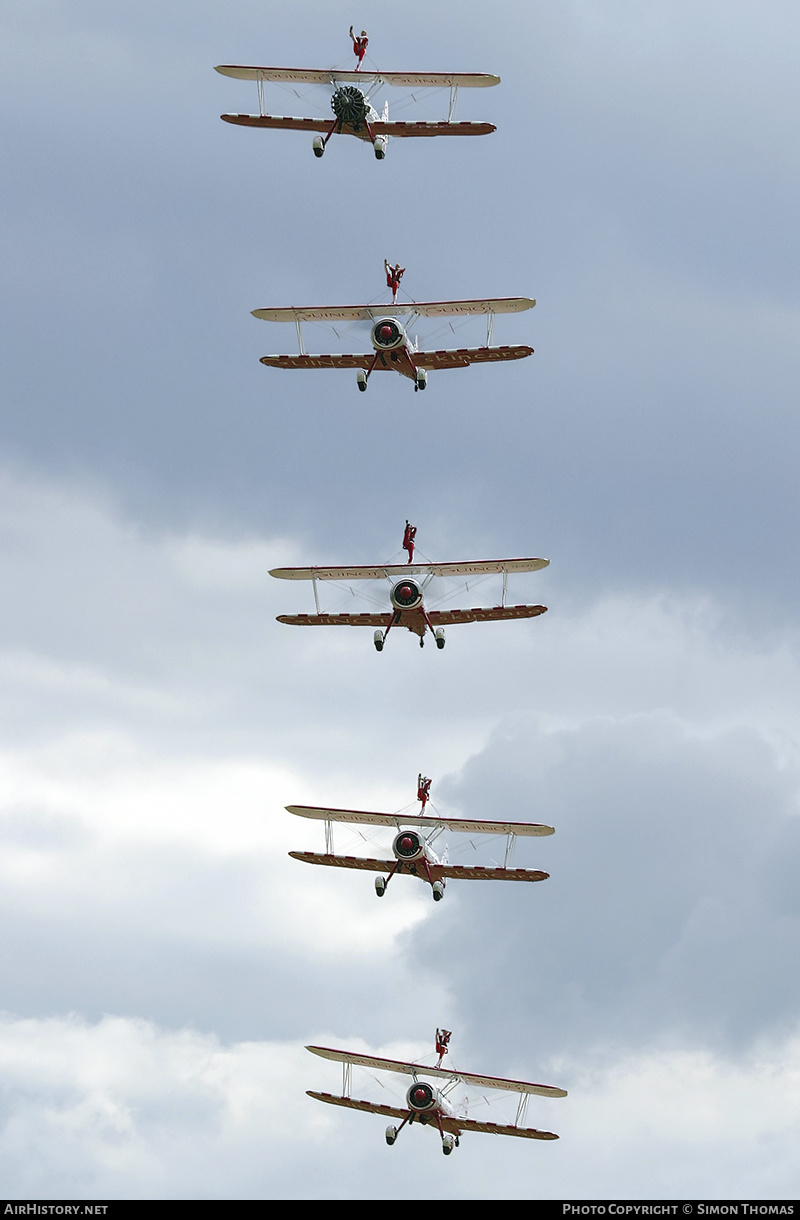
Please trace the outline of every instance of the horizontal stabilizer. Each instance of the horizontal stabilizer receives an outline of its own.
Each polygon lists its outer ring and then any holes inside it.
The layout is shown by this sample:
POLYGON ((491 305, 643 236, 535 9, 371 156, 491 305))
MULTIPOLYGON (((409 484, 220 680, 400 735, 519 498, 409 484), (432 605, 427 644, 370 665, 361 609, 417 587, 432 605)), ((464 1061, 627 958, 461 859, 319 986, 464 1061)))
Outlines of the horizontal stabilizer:
POLYGON ((316 820, 322 820, 359 825, 381 825, 398 829, 408 826, 426 827, 432 829, 442 828, 457 833, 469 833, 477 835, 489 835, 546 836, 554 833, 554 828, 548 825, 505 821, 444 818, 433 816, 415 816, 402 813, 390 814, 319 807, 289 806, 286 810, 294 815, 316 820))
POLYGON ((381 82, 394 87, 436 88, 458 87, 462 88, 489 87, 501 83, 498 76, 486 73, 416 73, 327 69, 316 70, 262 66, 217 65, 215 71, 232 78, 265 82, 333 85, 338 82, 361 83, 367 88, 371 82, 381 82))

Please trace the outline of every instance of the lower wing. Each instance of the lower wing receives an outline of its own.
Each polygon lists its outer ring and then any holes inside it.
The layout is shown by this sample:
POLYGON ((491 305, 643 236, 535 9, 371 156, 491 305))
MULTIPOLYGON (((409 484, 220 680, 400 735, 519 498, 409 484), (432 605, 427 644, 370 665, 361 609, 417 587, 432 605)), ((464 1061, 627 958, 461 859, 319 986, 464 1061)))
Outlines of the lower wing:
POLYGON ((438 611, 434 610, 428 611, 428 616, 433 627, 475 622, 501 621, 535 617, 546 612, 547 607, 540 605, 518 605, 483 608, 460 609, 438 611))
POLYGON ((356 1099, 348 1097, 333 1095, 327 1093, 307 1090, 307 1095, 318 1100, 328 1103, 355 1109, 365 1112, 378 1114, 388 1117, 404 1119, 408 1116, 409 1111, 395 1107, 356 1099))
MULTIPOLYGON (((345 123, 341 126, 344 133, 355 135, 366 140, 379 135, 394 137, 470 136, 490 134, 496 130, 495 125, 484 122, 458 122, 436 121, 431 122, 391 121, 375 120, 369 123, 369 132, 362 121, 357 130, 350 124, 345 123)), ((336 120, 304 118, 299 117, 227 113, 220 116, 222 120, 234 125, 263 128, 297 130, 327 133, 336 120)))
POLYGON ((278 622, 294 625, 347 625, 385 628, 391 616, 392 611, 387 611, 381 614, 369 613, 340 613, 336 614, 324 613, 316 615, 307 614, 287 615, 276 616, 278 622))
POLYGON ((288 369, 368 369, 372 360, 370 355, 341 354, 317 355, 298 354, 296 355, 269 355, 259 359, 265 366, 288 369))
POLYGON ((551 874, 538 870, 533 870, 521 868, 511 868, 453 865, 433 865, 431 871, 446 879, 526 881, 534 882, 548 879, 551 874))
POLYGON ((287 853, 293 858, 309 863, 369 871, 383 872, 391 870, 396 862, 349 856, 337 856, 333 854, 324 853, 291 851, 287 853))
MULTIPOLYGON (((433 880, 448 879, 528 881, 533 882, 548 879, 550 875, 544 871, 519 868, 513 869, 490 866, 477 866, 445 865, 430 861, 428 866, 433 880)), ((398 865, 396 861, 348 856, 340 856, 330 853, 306 852, 292 851, 287 853, 293 858, 309 863, 368 871, 383 872, 390 871, 398 865)), ((402 864, 403 871, 409 871, 410 865, 402 864)))
POLYGON ((487 347, 430 351, 412 351, 410 354, 417 367, 434 370, 464 367, 476 363, 499 362, 524 358, 533 354, 534 349, 527 345, 502 345, 487 347))
POLYGON ((554 1140, 560 1138, 557 1134, 550 1132, 518 1127, 512 1125, 483 1122, 460 1117, 455 1119, 442 1118, 443 1129, 452 1131, 456 1134, 460 1132, 475 1132, 514 1136, 532 1139, 547 1140, 554 1140))

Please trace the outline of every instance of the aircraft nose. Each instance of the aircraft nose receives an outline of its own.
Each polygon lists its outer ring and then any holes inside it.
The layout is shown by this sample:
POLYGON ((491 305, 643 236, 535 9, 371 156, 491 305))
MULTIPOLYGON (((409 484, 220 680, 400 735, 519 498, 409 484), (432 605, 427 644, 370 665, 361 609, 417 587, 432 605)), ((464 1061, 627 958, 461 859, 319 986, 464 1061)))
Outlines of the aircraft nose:
POLYGON ((413 850, 414 846, 414 842, 410 836, 405 836, 401 839, 400 844, 401 848, 405 851, 409 851, 413 850))

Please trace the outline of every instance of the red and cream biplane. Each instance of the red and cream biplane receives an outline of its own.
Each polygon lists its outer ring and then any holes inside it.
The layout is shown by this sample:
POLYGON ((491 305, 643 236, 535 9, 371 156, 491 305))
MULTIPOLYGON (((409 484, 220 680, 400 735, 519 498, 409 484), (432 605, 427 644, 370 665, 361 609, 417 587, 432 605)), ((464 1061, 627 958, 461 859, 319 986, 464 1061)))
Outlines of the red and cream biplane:
POLYGON ((404 873, 414 876, 430 885, 434 902, 443 898, 448 879, 520 881, 534 882, 547 879, 550 874, 538 870, 510 867, 516 838, 550 836, 555 829, 548 825, 503 821, 447 818, 425 813, 431 781, 420 775, 418 783, 418 799, 423 803, 420 813, 410 815, 401 811, 393 814, 289 805, 286 811, 301 817, 323 821, 325 825, 325 852, 291 851, 289 856, 308 863, 383 873, 374 879, 377 896, 382 898, 393 875, 404 873), (445 832, 483 836, 506 836, 504 861, 502 866, 450 864, 447 845, 440 857, 433 849, 433 842, 445 832), (392 844, 393 860, 334 854, 333 844, 333 823, 372 827, 391 827, 396 831, 392 844))
POLYGON ((219 65, 215 70, 227 77, 257 82, 259 114, 221 114, 222 120, 235 125, 316 133, 311 144, 316 157, 321 158, 333 133, 349 134, 372 144, 376 159, 384 159, 390 137, 472 136, 489 134, 497 129, 492 123, 460 121, 455 118, 458 89, 499 85, 500 77, 484 73, 421 73, 326 69, 322 70, 230 65, 219 65), (442 121, 389 121, 389 102, 385 101, 380 115, 373 105, 373 98, 384 86, 422 90, 450 89, 448 118, 442 121), (288 86, 327 86, 332 92, 330 103, 334 118, 311 118, 271 115, 265 110, 264 83, 288 86))
POLYGON ((262 356, 261 361, 265 366, 286 369, 356 369, 358 389, 364 392, 373 371, 394 371, 412 380, 416 391, 426 389, 428 371, 461 368, 478 363, 493 363, 524 358, 533 354, 533 348, 527 345, 492 345, 495 314, 518 313, 534 307, 536 302, 531 298, 516 297, 467 300, 338 306, 265 308, 253 310, 253 315, 261 320, 296 324, 299 353, 262 356), (419 318, 487 316, 487 333, 485 346, 420 351, 418 339, 411 341, 408 332, 419 318), (370 334, 372 352, 351 354, 307 354, 301 329, 303 321, 328 323, 361 321, 371 323, 370 334), (399 319, 407 316, 405 326, 399 319))
POLYGON ((486 1133, 542 1140, 554 1140, 560 1138, 554 1133, 524 1126, 527 1107, 531 1095, 553 1098, 567 1097, 566 1091, 557 1087, 459 1071, 441 1066, 450 1036, 447 1030, 437 1030, 436 1045, 439 1062, 432 1066, 316 1046, 306 1047, 311 1053, 343 1064, 342 1095, 307 1090, 308 1096, 327 1103, 399 1120, 399 1127, 393 1123, 386 1128, 385 1138, 388 1145, 393 1146, 403 1126, 415 1124, 437 1128, 441 1137, 443 1154, 448 1155, 459 1145, 461 1135, 468 1132, 486 1133), (352 1065, 372 1070, 386 1071, 412 1077, 412 1082, 407 1089, 404 1106, 394 1106, 353 1098, 350 1094, 352 1065), (501 1123, 476 1120, 468 1116, 466 1099, 459 1107, 449 1098, 459 1086, 516 1093, 519 1097, 515 1123, 501 1123), (439 1089, 424 1078, 431 1077, 447 1082, 439 1089))
POLYGON ((544 605, 506 605, 508 574, 540 570, 549 564, 549 560, 539 557, 453 563, 423 563, 389 564, 373 566, 276 568, 270 571, 271 576, 286 580, 310 580, 313 585, 316 614, 277 615, 278 622, 294 625, 341 625, 374 627, 373 643, 378 652, 383 650, 389 631, 395 626, 404 627, 418 636, 422 648, 428 631, 433 635, 438 650, 445 647, 445 627, 454 624, 524 619, 539 616, 547 611, 544 605), (424 593, 433 577, 480 577, 493 574, 503 574, 502 602, 499 606, 443 610, 427 609, 424 603, 424 593), (381 612, 328 613, 320 612, 317 581, 384 580, 390 583, 390 609, 381 612))

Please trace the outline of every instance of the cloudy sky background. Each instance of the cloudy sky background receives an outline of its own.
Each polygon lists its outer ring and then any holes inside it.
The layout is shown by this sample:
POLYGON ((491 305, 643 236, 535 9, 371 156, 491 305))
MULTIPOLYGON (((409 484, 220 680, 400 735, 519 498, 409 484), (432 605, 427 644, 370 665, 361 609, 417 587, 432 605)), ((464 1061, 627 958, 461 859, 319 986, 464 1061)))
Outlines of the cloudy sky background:
MULTIPOLYGON (((0 1179, 8 1197, 407 1197, 519 1197, 796 1196, 800 1105, 800 743, 797 562, 798 162, 800 16, 792 3, 419 3, 378 15, 339 3, 11 0, 0 12, 2 324, 0 888, 0 1179), (362 396, 351 373, 285 375, 257 363, 284 335, 249 315, 257 306, 380 299, 383 257, 407 266, 404 288, 415 299, 522 294, 538 298, 535 312, 497 322, 496 341, 531 341, 536 356, 514 365, 433 375, 423 396, 402 378, 375 378, 362 396), (349 23, 367 27, 378 67, 496 71, 501 87, 459 97, 459 116, 496 122, 497 134, 475 141, 395 141, 382 165, 359 142, 335 139, 319 163, 306 137, 228 128, 219 113, 256 110, 255 87, 215 75, 216 62, 347 66, 349 23), (271 581, 268 568, 289 563, 378 562, 397 554, 406 516, 430 559, 545 554, 551 568, 513 581, 511 597, 551 607, 534 622, 452 629, 443 654, 396 635, 379 658, 367 632, 297 633, 274 622, 276 613, 312 609, 311 590, 271 581), (418 770, 431 774, 439 812, 549 821, 557 835, 518 848, 517 861, 552 873, 542 886, 451 886, 441 906, 409 881, 377 903, 369 878, 302 867, 287 851, 321 846, 322 831, 282 812, 288 802, 394 810, 410 804, 418 770), (338 1088, 340 1070, 302 1050, 310 1042, 424 1056, 438 1024, 453 1029, 452 1062, 466 1070, 543 1080, 569 1089, 566 1101, 531 1100, 528 1121, 561 1134, 553 1145, 469 1137, 447 1162, 431 1134, 413 1129, 387 1150, 381 1120, 318 1106, 303 1090, 338 1088)), ((300 103, 279 90, 270 95, 277 113, 327 113, 300 103)), ((386 1099, 376 1079, 355 1073, 353 1093, 386 1099)), ((438 118, 445 94, 421 112, 438 118)))

